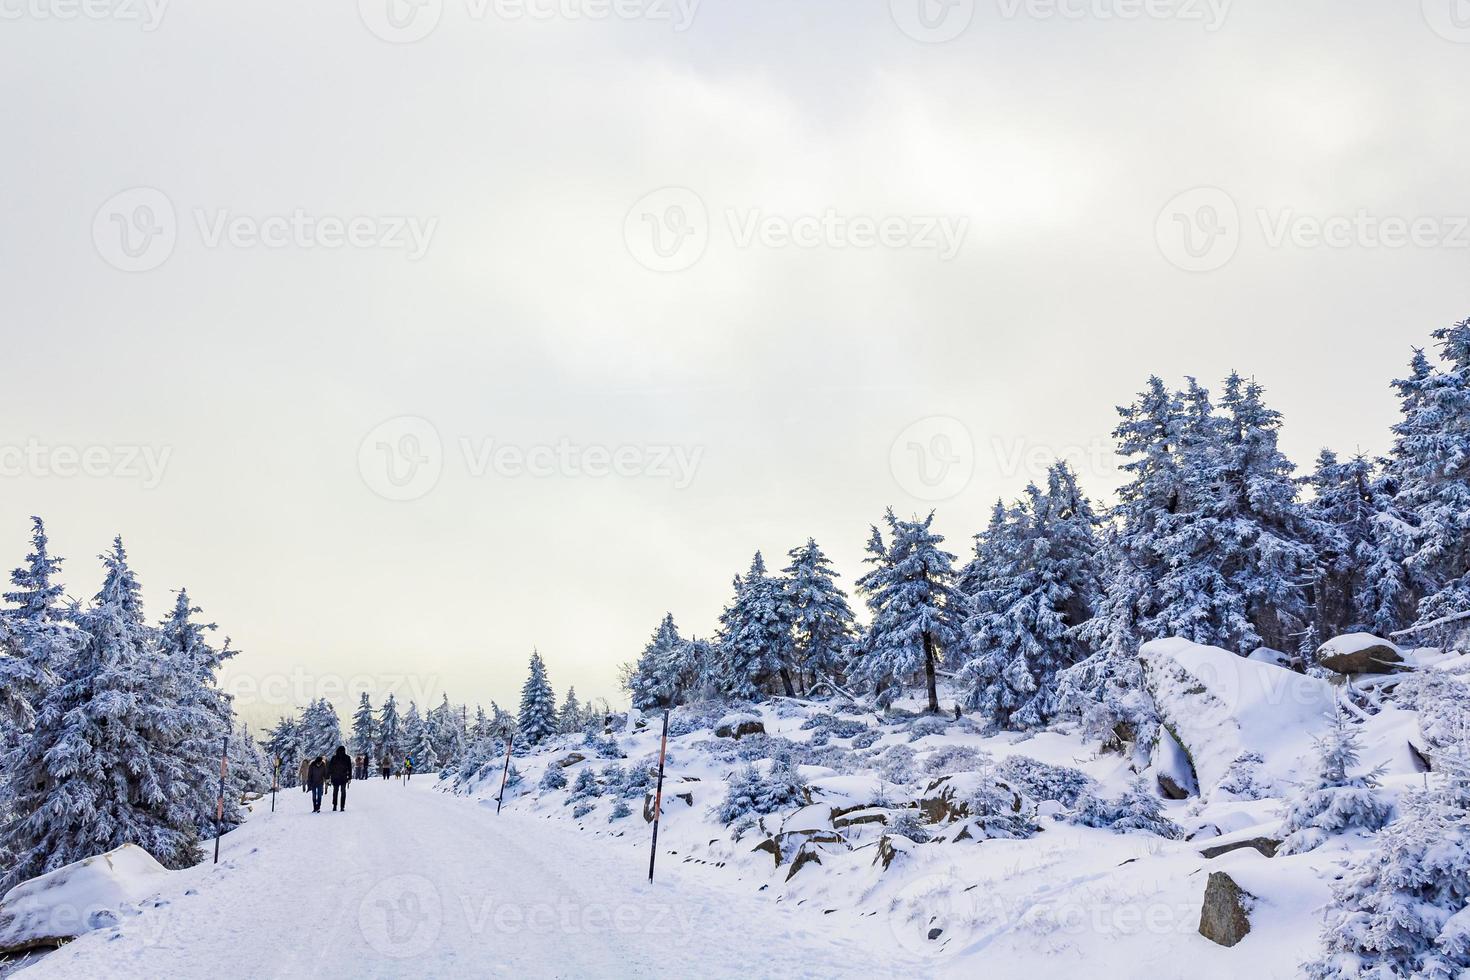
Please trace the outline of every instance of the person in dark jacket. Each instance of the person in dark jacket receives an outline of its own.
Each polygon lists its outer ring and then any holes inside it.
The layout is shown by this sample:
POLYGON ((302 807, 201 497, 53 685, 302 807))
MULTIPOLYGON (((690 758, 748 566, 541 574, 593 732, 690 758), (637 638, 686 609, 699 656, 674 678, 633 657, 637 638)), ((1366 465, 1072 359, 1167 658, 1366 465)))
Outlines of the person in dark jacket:
POLYGON ((313 807, 313 812, 320 812, 321 805, 324 789, 328 776, 328 765, 325 759, 320 755, 308 764, 306 784, 311 796, 313 807))
POLYGON ((380 763, 380 772, 383 780, 389 780, 391 772, 391 761, 389 756, 385 754, 380 763))
POLYGON ((347 785, 351 781, 353 772, 352 762, 346 752, 345 747, 339 745, 328 765, 328 774, 330 778, 333 790, 332 797, 332 811, 345 810, 347 785))

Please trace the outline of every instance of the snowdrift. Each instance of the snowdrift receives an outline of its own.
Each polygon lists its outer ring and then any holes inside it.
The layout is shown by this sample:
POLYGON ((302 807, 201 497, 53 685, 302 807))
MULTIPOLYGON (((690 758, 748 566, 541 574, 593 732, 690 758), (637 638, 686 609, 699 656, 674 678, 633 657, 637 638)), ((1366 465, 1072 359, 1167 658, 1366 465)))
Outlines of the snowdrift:
POLYGON ((120 921, 126 910, 156 893, 171 874, 142 848, 129 844, 109 852, 79 861, 15 886, 0 901, 0 955, 35 949, 54 947, 90 931, 109 927, 120 921))

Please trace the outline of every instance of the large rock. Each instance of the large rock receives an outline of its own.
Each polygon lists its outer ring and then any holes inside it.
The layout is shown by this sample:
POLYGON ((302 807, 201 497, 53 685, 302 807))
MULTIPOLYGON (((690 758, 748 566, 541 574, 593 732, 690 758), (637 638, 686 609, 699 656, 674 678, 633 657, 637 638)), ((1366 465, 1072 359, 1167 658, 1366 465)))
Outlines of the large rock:
POLYGON ((763 722, 759 717, 752 715, 727 715, 719 721, 714 731, 715 736, 721 738, 729 738, 737 740, 745 736, 765 733, 765 728, 763 722))
POLYGON ((565 769, 585 761, 586 756, 580 753, 573 752, 555 764, 560 768, 565 769))
POLYGON ((1317 660, 1320 665, 1339 674, 1350 675, 1388 673, 1400 669, 1404 663, 1403 656, 1397 647, 1388 641, 1366 633, 1356 633, 1337 637, 1322 645, 1317 652, 1317 660))
POLYGON ((1281 842, 1270 838, 1258 837, 1252 839, 1208 847, 1201 850, 1201 855, 1207 859, 1213 859, 1238 850, 1249 848, 1257 851, 1268 858, 1274 858, 1281 842))
POLYGON ((168 879, 169 872, 142 848, 129 844, 109 852, 79 861, 13 887, 0 902, 0 956, 31 950, 58 946, 88 932, 118 924, 125 909, 156 893, 168 879))
POLYGON ((1204 937, 1222 946, 1232 947, 1240 942, 1251 930, 1249 914, 1254 904, 1254 897, 1243 890, 1226 872, 1214 872, 1209 877, 1204 896, 1199 931, 1204 937))
MULTIPOLYGON (((691 807, 695 804, 692 791, 674 790, 666 787, 663 796, 662 809, 667 814, 670 803, 676 800, 682 802, 691 807)), ((654 818, 654 795, 653 791, 646 791, 643 806, 643 816, 646 822, 651 823, 654 818)))

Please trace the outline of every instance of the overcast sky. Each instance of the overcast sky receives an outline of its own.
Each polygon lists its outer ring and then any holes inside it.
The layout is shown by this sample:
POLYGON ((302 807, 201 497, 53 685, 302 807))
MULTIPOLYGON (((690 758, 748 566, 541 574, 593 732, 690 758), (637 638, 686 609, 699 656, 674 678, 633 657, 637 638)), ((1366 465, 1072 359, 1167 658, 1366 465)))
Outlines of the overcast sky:
POLYGON ((787 550, 814 535, 852 583, 868 527, 890 503, 905 514, 930 508, 961 556, 997 496, 1012 497, 1062 454, 1102 499, 1118 484, 1108 440, 1116 412, 1152 374, 1217 383, 1231 368, 1257 377, 1286 418, 1285 448, 1303 466, 1323 447, 1382 452, 1397 409, 1389 383, 1432 330, 1470 313, 1465 85, 1470 78, 1470 9, 1456 0, 1057 0, 364 0, 360 3, 0 0, 1 188, 0 565, 20 561, 32 512, 46 517, 73 596, 96 592, 99 551, 122 532, 157 618, 182 584, 243 651, 230 676, 246 710, 350 683, 438 699, 515 703, 532 646, 545 654, 556 688, 616 698, 616 665, 634 658, 666 609, 685 631, 710 635, 732 579, 758 547, 780 568, 787 550))

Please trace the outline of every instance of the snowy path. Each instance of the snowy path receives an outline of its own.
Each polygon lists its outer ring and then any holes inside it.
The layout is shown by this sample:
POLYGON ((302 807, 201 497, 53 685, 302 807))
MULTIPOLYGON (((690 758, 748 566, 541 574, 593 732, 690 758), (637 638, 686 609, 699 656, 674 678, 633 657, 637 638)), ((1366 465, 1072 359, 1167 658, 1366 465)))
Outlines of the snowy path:
POLYGON ((886 932, 856 941, 825 928, 821 912, 778 905, 763 895, 731 890, 668 858, 655 885, 646 883, 646 851, 625 840, 598 839, 555 823, 507 813, 433 792, 427 780, 407 786, 394 782, 354 783, 348 812, 313 815, 299 790, 282 793, 277 814, 262 813, 225 839, 222 863, 180 873, 161 907, 148 909, 115 929, 89 934, 17 974, 27 980, 55 977, 464 977, 513 975, 519 977, 831 977, 914 973, 916 964, 899 959, 886 932))

